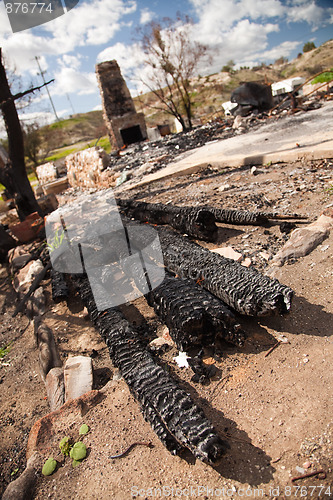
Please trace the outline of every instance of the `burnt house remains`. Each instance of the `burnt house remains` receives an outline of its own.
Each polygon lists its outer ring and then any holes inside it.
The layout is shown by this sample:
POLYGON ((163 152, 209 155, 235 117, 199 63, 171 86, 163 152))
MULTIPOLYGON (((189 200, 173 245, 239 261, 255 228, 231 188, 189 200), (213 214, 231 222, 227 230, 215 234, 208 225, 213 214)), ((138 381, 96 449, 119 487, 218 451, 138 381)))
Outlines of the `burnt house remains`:
POLYGON ((135 107, 134 103, 116 60, 106 61, 96 65, 96 73, 101 95, 103 114, 112 146, 116 149, 120 149, 123 147, 133 143, 139 142, 147 138, 147 133, 145 121, 143 113, 137 113, 135 107))

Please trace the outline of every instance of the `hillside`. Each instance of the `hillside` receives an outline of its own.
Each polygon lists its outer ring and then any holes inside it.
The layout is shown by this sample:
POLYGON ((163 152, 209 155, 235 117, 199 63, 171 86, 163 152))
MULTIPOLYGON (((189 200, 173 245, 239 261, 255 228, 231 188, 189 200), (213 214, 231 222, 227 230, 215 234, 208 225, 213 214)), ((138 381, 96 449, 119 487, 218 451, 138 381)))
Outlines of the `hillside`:
MULTIPOLYGON (((251 69, 245 68, 196 77, 191 82, 191 88, 194 105, 194 113, 195 123, 203 123, 210 119, 223 115, 222 103, 230 99, 232 91, 245 81, 251 81, 271 83, 293 76, 301 76, 309 78, 324 69, 333 67, 333 40, 329 40, 320 46, 307 53, 301 54, 295 59, 289 62, 284 62, 282 57, 273 64, 267 65, 263 63, 259 66, 251 69)), ((56 142, 48 159, 55 159, 63 157, 72 152, 95 144, 96 140, 101 137, 99 144, 109 152, 110 148, 101 111, 92 111, 87 113, 73 115, 69 119, 54 123, 42 129, 43 135, 51 134, 56 142)), ((153 94, 150 92, 134 98, 137 111, 145 114, 148 127, 154 127, 158 124, 167 123, 173 124, 174 120, 171 116, 164 112, 156 109, 158 102, 153 94)))

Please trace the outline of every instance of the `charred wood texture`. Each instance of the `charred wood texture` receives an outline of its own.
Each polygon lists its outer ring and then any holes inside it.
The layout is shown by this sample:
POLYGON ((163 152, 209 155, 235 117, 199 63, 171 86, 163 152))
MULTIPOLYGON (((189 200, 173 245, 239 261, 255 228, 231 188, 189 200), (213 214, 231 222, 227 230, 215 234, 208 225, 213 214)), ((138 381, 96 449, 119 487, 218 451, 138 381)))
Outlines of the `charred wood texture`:
POLYGON ((203 207, 214 215, 216 222, 235 225, 267 225, 269 222, 268 216, 265 213, 257 212, 242 211, 231 209, 225 209, 213 207, 203 207))
POLYGON ((113 363, 119 368, 132 393, 139 402, 144 416, 149 422, 162 442, 172 453, 176 454, 184 447, 188 448, 198 458, 213 464, 225 451, 228 446, 217 434, 212 425, 205 416, 201 408, 196 405, 185 391, 181 389, 173 379, 156 363, 151 355, 143 346, 139 340, 136 333, 117 308, 99 312, 96 307, 88 280, 83 277, 78 281, 80 295, 88 310, 91 318, 105 340, 113 363))
POLYGON ((52 267, 51 274, 51 280, 52 298, 55 303, 65 300, 68 296, 69 292, 68 287, 63 274, 57 271, 53 268, 52 267))
POLYGON ((156 313, 168 327, 172 338, 175 342, 179 350, 184 351, 192 347, 211 345, 222 340, 241 346, 245 339, 245 335, 230 309, 219 300, 190 279, 181 279, 168 275, 160 285, 148 294, 148 302, 154 309, 156 313))
POLYGON ((242 314, 253 316, 262 316, 277 313, 283 314, 289 311, 293 292, 289 287, 280 284, 278 280, 270 278, 261 274, 257 270, 243 267, 239 263, 223 257, 206 249, 182 236, 166 228, 158 228, 165 267, 182 278, 189 278, 195 281, 199 280, 201 285, 236 311, 242 314))
POLYGON ((175 229, 190 236, 207 241, 216 241, 218 229, 215 223, 214 215, 207 208, 167 206, 169 205, 140 202, 129 200, 117 200, 118 205, 127 216, 145 222, 162 225, 168 224, 175 229))

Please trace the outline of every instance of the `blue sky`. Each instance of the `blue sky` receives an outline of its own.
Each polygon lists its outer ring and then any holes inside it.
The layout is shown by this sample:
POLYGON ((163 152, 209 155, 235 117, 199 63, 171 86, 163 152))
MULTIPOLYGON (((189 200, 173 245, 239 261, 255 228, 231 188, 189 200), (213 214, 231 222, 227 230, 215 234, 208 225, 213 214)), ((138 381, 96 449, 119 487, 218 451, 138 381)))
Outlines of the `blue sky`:
MULTIPOLYGON (((333 0, 150 0, 81 0, 76 7, 64 15, 39 27, 12 34, 4 4, 0 1, 0 45, 6 58, 28 86, 31 81, 36 85, 41 84, 35 57, 39 57, 46 79, 55 78, 56 82, 49 87, 58 115, 63 118, 74 112, 84 112, 100 108, 100 98, 95 75, 95 63, 116 58, 132 93, 142 89, 139 80, 144 69, 140 68, 143 57, 134 39, 136 27, 165 16, 175 19, 177 11, 190 16, 194 20, 193 37, 214 49, 213 63, 200 68, 200 74, 204 75, 219 71, 231 58, 240 65, 252 65, 262 62, 271 63, 282 55, 291 59, 302 51, 304 43, 310 40, 318 45, 333 37, 333 0)), ((26 120, 32 117, 32 113, 43 123, 54 119, 46 91, 40 91, 34 105, 26 109, 22 118, 26 120)))

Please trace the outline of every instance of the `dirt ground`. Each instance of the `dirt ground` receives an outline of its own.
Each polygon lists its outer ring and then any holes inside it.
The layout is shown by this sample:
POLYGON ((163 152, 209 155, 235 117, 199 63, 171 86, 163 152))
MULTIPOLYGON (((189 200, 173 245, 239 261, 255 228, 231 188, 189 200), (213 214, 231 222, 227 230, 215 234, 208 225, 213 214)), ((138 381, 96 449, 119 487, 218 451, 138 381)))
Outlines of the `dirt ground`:
MULTIPOLYGON (((200 498, 333 498, 333 432, 332 407, 333 301, 332 286, 333 264, 332 258, 333 238, 333 233, 310 254, 276 269, 276 277, 295 291, 291 312, 286 317, 238 318, 249 336, 242 349, 226 345, 222 356, 213 360, 218 373, 208 386, 191 382, 192 370, 179 368, 172 359, 177 353, 175 348, 160 356, 160 361, 203 409, 222 437, 228 440, 231 449, 214 468, 197 460, 189 452, 179 457, 171 455, 159 441, 148 423, 144 421, 140 409, 123 380, 117 380, 106 346, 84 315, 82 304, 73 290, 67 303, 54 304, 51 299, 49 281, 44 281, 48 302, 45 320, 54 332, 63 360, 70 355, 94 353, 95 387, 99 389, 108 383, 101 402, 62 431, 54 442, 54 454, 58 455, 57 442, 85 422, 91 430, 84 438, 89 455, 78 467, 72 468, 70 461, 65 460, 51 477, 37 476, 35 499, 109 499, 189 497, 200 498), (136 441, 152 442, 153 448, 136 446, 123 458, 109 459, 136 441), (320 469, 325 470, 326 478, 312 477, 291 482, 291 478, 320 469), (283 334, 289 341, 268 352, 283 334)), ((196 174, 161 181, 130 192, 136 199, 184 205, 200 204, 307 216, 309 223, 317 218, 325 208, 333 205, 333 161, 300 161, 289 164, 273 164, 259 167, 253 176, 250 167, 220 171, 209 168, 196 174)), ((31 323, 25 315, 12 318, 16 297, 11 286, 11 277, 3 266, 0 275, 0 347, 11 343, 10 352, 0 361, 0 492, 24 470, 26 445, 30 429, 36 420, 49 412, 44 384, 39 374, 37 352, 31 323)), ((198 242, 207 247, 230 246, 252 260, 252 265, 265 272, 270 265, 266 252, 271 258, 288 238, 277 223, 269 227, 233 226, 220 225, 217 244, 198 242)), ((140 298, 124 308, 125 315, 152 340, 164 328, 144 299, 140 298)))

